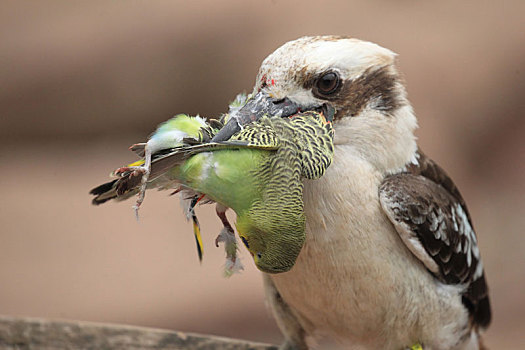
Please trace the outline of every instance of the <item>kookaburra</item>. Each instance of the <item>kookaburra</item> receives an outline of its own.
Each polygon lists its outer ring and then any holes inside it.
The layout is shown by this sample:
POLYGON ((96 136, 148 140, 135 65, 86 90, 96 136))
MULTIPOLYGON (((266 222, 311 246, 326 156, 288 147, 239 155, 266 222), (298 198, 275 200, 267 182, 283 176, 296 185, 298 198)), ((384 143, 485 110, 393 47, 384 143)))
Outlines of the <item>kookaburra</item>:
MULTIPOLYGON (((124 176, 93 189, 94 203, 99 204, 111 199, 125 199, 141 188, 137 208, 142 200, 148 179, 160 181, 165 172, 168 181, 182 183, 235 210, 238 214, 237 229, 264 275, 266 293, 274 315, 285 337, 282 350, 305 350, 312 339, 326 337, 342 342, 352 349, 402 350, 406 348, 432 350, 481 349, 479 333, 489 325, 491 317, 487 286, 476 238, 465 202, 453 182, 440 167, 421 152, 414 136, 417 123, 395 64, 395 53, 372 43, 343 37, 324 36, 302 38, 285 44, 264 60, 258 74, 254 90, 248 101, 231 110, 226 124, 206 139, 195 135, 207 124, 199 118, 179 116, 162 125, 146 144, 141 144, 142 163, 118 169, 124 176), (230 142, 260 139, 264 148, 271 145, 271 133, 281 134, 287 141, 284 153, 269 154, 251 149, 214 153, 212 147, 230 142), (173 138, 181 142, 194 135, 206 152, 196 154, 181 166, 178 156, 193 153, 173 151, 173 138), (264 230, 292 217, 293 228, 281 236, 282 230, 264 230), (322 147, 311 147, 315 133, 329 137, 322 147), (162 152, 152 161, 152 154, 165 148, 175 152, 167 155, 162 152), (243 215, 243 208, 254 208, 254 216, 243 215), (262 244, 273 237, 270 248, 262 244), (329 119, 311 119, 308 114, 329 119), (253 162, 274 165, 261 167, 253 162), (292 168, 283 169, 282 164, 290 164, 292 168), (303 171, 320 167, 322 171, 303 171)), ((218 212, 230 236, 234 233, 221 208, 218 212)), ((195 196, 192 207, 203 197, 195 196)))
MULTIPOLYGON (((328 337, 342 342, 352 349, 384 349, 401 350, 420 343, 424 349, 481 349, 479 333, 489 325, 491 316, 487 286, 476 238, 466 205, 458 190, 446 173, 418 148, 414 134, 417 122, 395 63, 396 54, 371 42, 336 36, 302 37, 286 43, 265 59, 259 71, 253 93, 266 96, 274 105, 273 115, 282 107, 283 116, 328 105, 335 107, 334 126, 334 161, 323 177, 317 180, 305 180, 304 197, 306 221, 306 241, 293 268, 288 272, 264 275, 266 294, 277 322, 285 337, 282 349, 308 349, 309 338, 328 337)), ((235 128, 242 128, 239 116, 235 128)))

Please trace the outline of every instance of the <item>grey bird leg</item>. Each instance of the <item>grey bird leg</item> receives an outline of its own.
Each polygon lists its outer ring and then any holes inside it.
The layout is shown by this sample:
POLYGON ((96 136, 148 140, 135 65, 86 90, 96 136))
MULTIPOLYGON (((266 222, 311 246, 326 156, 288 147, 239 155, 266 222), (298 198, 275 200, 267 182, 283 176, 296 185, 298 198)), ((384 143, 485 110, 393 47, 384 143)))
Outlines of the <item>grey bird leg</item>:
POLYGON ((229 277, 243 269, 242 264, 240 260, 237 256, 237 245, 235 233, 232 227, 227 218, 226 213, 227 207, 218 203, 217 202, 216 209, 216 214, 220 219, 223 224, 223 227, 215 241, 216 246, 218 247, 220 242, 224 243, 224 246, 226 254, 226 261, 224 271, 224 276, 229 277))
POLYGON ((309 350, 308 346, 306 343, 306 335, 305 331, 298 321, 288 305, 282 298, 271 279, 268 275, 263 274, 263 279, 266 297, 269 303, 272 312, 277 322, 278 326, 285 337, 285 341, 279 348, 279 350, 309 350))
MULTIPOLYGON (((219 217, 224 227, 228 233, 229 234, 234 235, 234 231, 233 228, 229 222, 226 215, 226 211, 228 208, 218 203, 217 202, 216 209, 216 213, 218 217, 219 217)), ((218 244, 220 240, 220 233, 219 236, 216 238, 215 243, 218 248, 218 244)))

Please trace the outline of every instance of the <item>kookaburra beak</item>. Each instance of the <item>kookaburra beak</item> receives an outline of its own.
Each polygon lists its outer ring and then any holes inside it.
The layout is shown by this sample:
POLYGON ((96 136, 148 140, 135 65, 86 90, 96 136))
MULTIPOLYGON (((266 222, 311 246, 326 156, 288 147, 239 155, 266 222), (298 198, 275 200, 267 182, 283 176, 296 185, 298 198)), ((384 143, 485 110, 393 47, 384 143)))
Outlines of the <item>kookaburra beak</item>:
POLYGON ((226 141, 233 135, 242 129, 246 125, 259 119, 266 115, 270 117, 287 117, 295 114, 300 110, 299 106, 287 98, 281 99, 277 99, 270 97, 266 91, 262 90, 248 100, 244 106, 232 113, 229 120, 219 132, 213 137, 211 141, 214 142, 226 141))

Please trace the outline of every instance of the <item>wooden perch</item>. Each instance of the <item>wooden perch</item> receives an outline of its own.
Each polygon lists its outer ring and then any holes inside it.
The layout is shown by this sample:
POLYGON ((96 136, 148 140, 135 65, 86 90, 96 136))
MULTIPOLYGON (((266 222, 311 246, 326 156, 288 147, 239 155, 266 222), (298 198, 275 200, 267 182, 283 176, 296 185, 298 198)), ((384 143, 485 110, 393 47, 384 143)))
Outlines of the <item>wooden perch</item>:
POLYGON ((277 350, 277 347, 258 343, 220 337, 148 328, 128 326, 103 324, 75 321, 53 321, 42 319, 35 319, 0 316, 0 349, 20 350, 25 349, 52 350, 71 349, 103 349, 107 350, 126 349, 132 350, 145 349, 168 350, 277 350))

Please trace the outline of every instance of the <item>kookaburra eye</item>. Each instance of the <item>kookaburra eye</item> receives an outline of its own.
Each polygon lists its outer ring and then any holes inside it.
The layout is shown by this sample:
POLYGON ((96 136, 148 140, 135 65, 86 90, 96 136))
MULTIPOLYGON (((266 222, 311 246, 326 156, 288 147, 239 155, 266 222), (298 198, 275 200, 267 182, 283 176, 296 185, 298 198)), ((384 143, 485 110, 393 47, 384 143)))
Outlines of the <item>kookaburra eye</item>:
POLYGON ((316 82, 316 87, 318 92, 323 95, 328 95, 332 94, 338 90, 340 83, 339 75, 335 72, 327 72, 322 75, 316 82))

